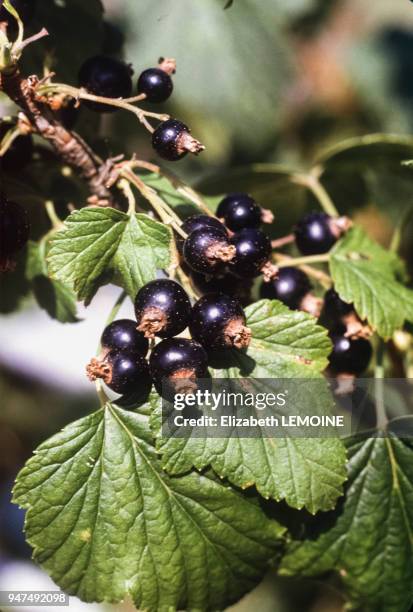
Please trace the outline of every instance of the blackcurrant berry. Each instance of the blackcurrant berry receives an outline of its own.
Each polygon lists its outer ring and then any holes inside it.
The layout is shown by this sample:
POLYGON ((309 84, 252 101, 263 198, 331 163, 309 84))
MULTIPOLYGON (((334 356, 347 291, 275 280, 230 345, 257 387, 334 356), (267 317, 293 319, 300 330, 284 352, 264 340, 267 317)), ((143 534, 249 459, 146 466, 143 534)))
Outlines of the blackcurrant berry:
POLYGON ((230 261, 235 255, 235 248, 230 243, 226 231, 213 227, 205 227, 194 231, 184 240, 183 251, 184 258, 189 267, 196 272, 207 274, 213 274, 222 269, 224 264, 230 261))
MULTIPOLYGON (((182 224, 181 228, 188 236, 194 231, 208 227, 213 227, 225 233, 226 233, 225 226, 216 218, 212 216, 206 215, 193 215, 186 219, 182 224)), ((183 244, 184 240, 179 236, 177 236, 176 242, 179 253, 182 255, 183 248, 183 244)))
POLYGON ((231 244, 236 248, 236 254, 229 265, 229 270, 234 274, 242 278, 253 278, 259 275, 263 266, 267 262, 271 252, 271 242, 267 235, 256 229, 245 229, 231 237, 231 244))
POLYGON ((294 267, 283 267, 279 269, 277 277, 273 280, 267 283, 264 282, 261 286, 260 293, 262 298, 271 299, 277 299, 292 309, 299 309, 303 299, 311 290, 311 284, 307 275, 299 269, 294 267))
MULTIPOLYGON (((19 15, 24 24, 27 25, 33 20, 35 14, 36 6, 36 0, 11 0, 11 4, 15 9, 19 15)), ((4 6, 1 6, 0 11, 0 22, 5 22, 14 29, 17 29, 17 23, 15 19, 4 6)))
MULTIPOLYGON (((3 171, 11 173, 19 172, 30 163, 33 153, 33 141, 31 135, 18 135, 12 142, 5 154, 0 159, 0 166, 3 171)), ((0 141, 2 140, 10 129, 13 129, 13 124, 3 120, 0 124, 0 141)))
POLYGON ((246 228, 258 228, 261 223, 262 217, 262 209, 249 195, 241 193, 229 195, 220 202, 217 211, 217 216, 224 219, 226 226, 232 231, 236 232, 246 228))
POLYGON ((171 338, 161 341, 152 351, 149 362, 151 374, 158 389, 165 379, 173 384, 179 385, 179 381, 191 381, 197 378, 202 378, 207 376, 207 355, 203 347, 197 341, 180 338, 171 338))
POLYGON ((158 336, 162 338, 166 338, 174 336, 182 332, 188 326, 191 310, 191 305, 188 297, 184 289, 179 284, 172 280, 166 279, 158 279, 150 282, 140 289, 135 300, 135 312, 138 325, 137 329, 143 333, 148 338, 152 338, 158 336))
MULTIPOLYGON (((130 97, 132 89, 132 70, 127 64, 117 59, 108 56, 98 55, 86 60, 80 69, 78 78, 80 86, 87 90, 90 94, 110 98, 126 98, 130 97)), ((94 111, 101 112, 112 112, 118 109, 112 106, 86 101, 85 104, 94 111)))
POLYGON ((140 355, 145 356, 148 350, 149 342, 142 333, 137 330, 135 321, 127 319, 121 319, 113 322, 106 327, 101 338, 101 345, 104 350, 129 351, 140 355))
POLYGON ((248 346, 251 338, 251 332, 246 325, 246 318, 242 307, 236 298, 220 293, 212 293, 204 296, 197 301, 193 307, 189 327, 192 337, 206 348, 218 349, 235 348, 244 348, 248 346))
POLYGON ((206 275, 192 271, 190 271, 190 277, 194 286, 201 294, 214 293, 225 293, 229 295, 238 295, 243 292, 242 280, 228 273, 224 273, 219 276, 214 276, 206 275))
POLYGON ((295 236, 297 248, 303 255, 307 255, 324 253, 330 250, 337 240, 338 236, 334 231, 332 217, 323 212, 314 212, 304 217, 295 227, 295 236))
POLYGON ((169 161, 176 161, 182 158, 189 152, 196 154, 200 153, 205 147, 191 136, 189 128, 183 123, 174 119, 170 119, 161 123, 155 130, 152 137, 152 143, 153 147, 159 156, 169 161))
POLYGON ((372 354, 372 348, 370 342, 364 338, 352 339, 346 337, 340 333, 334 332, 330 335, 333 345, 333 349, 329 358, 331 371, 337 374, 349 374, 360 375, 367 367, 370 361, 372 354))
POLYGON ((89 379, 93 381, 97 379, 102 379, 108 387, 116 393, 123 395, 136 392, 143 387, 147 388, 150 377, 148 363, 141 355, 132 352, 111 350, 102 360, 92 359, 86 368, 89 379))
POLYGON ((23 248, 28 241, 30 229, 26 212, 19 204, 9 201, 0 195, 0 270, 5 271, 11 267, 13 258, 17 252, 23 248))
POLYGON ((328 290, 325 294, 324 299, 324 310, 323 314, 331 321, 339 321, 343 317, 355 311, 354 310, 353 304, 343 301, 335 290, 333 288, 328 290))
POLYGON ((154 103, 160 103, 166 101, 171 96, 173 89, 173 83, 169 74, 160 68, 150 68, 142 72, 138 80, 138 94, 145 94, 148 101, 154 103))

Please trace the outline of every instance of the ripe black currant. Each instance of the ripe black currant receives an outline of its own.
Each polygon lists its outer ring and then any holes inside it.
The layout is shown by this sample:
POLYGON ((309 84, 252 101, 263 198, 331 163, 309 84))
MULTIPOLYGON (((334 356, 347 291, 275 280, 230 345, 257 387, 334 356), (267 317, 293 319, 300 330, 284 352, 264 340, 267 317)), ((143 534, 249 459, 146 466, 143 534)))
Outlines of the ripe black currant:
POLYGON ((143 333, 148 338, 152 338, 158 336, 162 338, 166 338, 174 336, 182 332, 188 325, 191 309, 191 305, 188 297, 184 289, 179 284, 172 280, 166 279, 158 279, 150 282, 140 289, 135 299, 135 312, 138 325, 137 329, 143 333))
POLYGON ((143 334, 136 329, 136 322, 128 319, 121 319, 113 322, 106 327, 101 338, 101 344, 103 349, 106 350, 129 351, 140 355, 145 356, 148 350, 149 343, 143 334))
POLYGON ((145 94, 148 101, 154 103, 160 103, 166 101, 171 96, 173 89, 173 83, 169 74, 160 68, 150 68, 142 72, 138 80, 138 94, 145 94))
POLYGON ((174 119, 170 119, 160 123, 155 130, 152 137, 152 143, 153 147, 159 156, 169 161, 176 161, 182 158, 189 152, 196 154, 200 153, 205 148, 202 144, 191 136, 189 128, 183 123, 174 119))
POLYGON ((261 286, 260 293, 262 298, 279 300, 292 309, 296 309, 300 308, 303 299, 311 290, 311 284, 307 275, 299 269, 294 267, 283 267, 279 269, 277 277, 268 283, 264 282, 261 286))
POLYGON ((343 301, 335 290, 333 288, 328 290, 325 294, 324 299, 324 310, 323 314, 331 321, 339 321, 343 317, 353 312, 354 310, 353 304, 343 301))
MULTIPOLYGON (((225 226, 216 218, 212 216, 206 215, 194 215, 187 218, 182 224, 181 228, 188 236, 194 231, 208 227, 214 227, 222 232, 226 233, 225 226)), ((179 253, 182 255, 183 248, 183 244, 184 240, 179 236, 177 236, 176 242, 179 253)))
POLYGON ((231 274, 224 272, 222 275, 216 276, 205 275, 191 270, 189 273, 191 280, 194 286, 201 294, 214 293, 225 293, 229 295, 238 295, 244 292, 242 290, 245 284, 238 278, 231 274))
POLYGON ((151 354, 149 362, 151 374, 158 389, 162 388, 162 382, 169 382, 175 390, 179 390, 180 381, 184 386, 183 389, 187 389, 187 384, 197 378, 202 378, 207 376, 207 355, 203 347, 197 341, 180 338, 169 338, 156 345, 151 354))
POLYGON ((243 229, 231 238, 231 244, 236 248, 236 254, 229 265, 229 270, 238 277, 245 278, 253 278, 259 275, 265 263, 267 262, 271 252, 271 242, 267 235, 261 231, 256 229, 243 229))
POLYGON ((235 255, 235 247, 230 244, 226 231, 215 227, 205 227, 194 231, 184 240, 183 251, 184 258, 189 267, 196 272, 207 274, 213 274, 221 269, 225 263, 230 261, 235 255))
MULTIPOLYGON (((117 59, 107 56, 99 55, 88 59, 83 64, 80 69, 78 78, 80 86, 87 90, 90 94, 110 98, 126 98, 130 97, 132 89, 132 81, 131 76, 133 72, 131 68, 125 63, 117 59)), ((85 104, 94 111, 101 112, 113 112, 117 108, 112 106, 86 101, 85 104)))
POLYGON ((235 193, 229 195, 220 202, 217 211, 217 216, 224 219, 226 227, 235 232, 245 228, 258 228, 261 223, 262 217, 262 209, 249 195, 242 193, 235 193))
MULTIPOLYGON (((0 163, 1 169, 9 173, 20 172, 24 167, 30 163, 33 153, 33 141, 31 135, 18 135, 13 141, 3 157, 0 158, 0 163)), ((11 128, 13 130, 13 123, 6 121, 2 121, 0 124, 0 142, 11 128)))
POLYGON ((367 367, 370 361, 372 354, 372 348, 370 342, 363 338, 351 339, 346 337, 339 331, 333 331, 330 336, 333 344, 333 349, 329 358, 331 371, 336 374, 347 374, 360 375, 367 367))
MULTIPOLYGON (((11 0, 11 4, 15 9, 19 15, 24 24, 27 25, 33 20, 35 14, 36 6, 36 0, 11 0)), ((13 29, 17 29, 17 23, 13 16, 7 10, 4 6, 1 6, 0 11, 0 22, 5 22, 8 26, 12 26, 13 29)))
POLYGON ((236 298, 220 293, 212 293, 204 296, 197 301, 193 307, 189 326, 192 337, 207 349, 245 348, 249 345, 251 337, 251 332, 246 325, 246 318, 242 307, 236 298))
POLYGON ((307 215, 295 226, 295 234, 296 244, 300 252, 304 255, 308 255, 324 253, 330 250, 337 240, 340 235, 334 229, 333 218, 323 212, 315 212, 307 215))
POLYGON ((135 392, 142 388, 148 386, 148 380, 150 377, 148 364, 142 355, 133 352, 112 350, 101 360, 93 358, 86 368, 89 379, 93 381, 97 379, 102 379, 108 387, 116 393, 123 395, 135 392))
POLYGON ((0 271, 7 271, 12 265, 12 260, 16 253, 24 247, 28 240, 30 227, 28 221, 26 212, 19 204, 7 200, 4 196, 0 196, 0 271))

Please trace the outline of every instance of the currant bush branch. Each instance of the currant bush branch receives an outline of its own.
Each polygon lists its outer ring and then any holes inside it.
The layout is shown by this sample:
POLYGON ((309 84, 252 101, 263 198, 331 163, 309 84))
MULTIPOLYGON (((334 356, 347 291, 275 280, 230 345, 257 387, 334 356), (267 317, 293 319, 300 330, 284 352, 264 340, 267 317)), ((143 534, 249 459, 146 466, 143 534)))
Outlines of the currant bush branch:
POLYGON ((38 96, 47 98, 51 95, 64 95, 72 98, 76 100, 85 100, 104 105, 108 105, 128 111, 134 114, 149 132, 153 133, 154 129, 147 119, 147 117, 156 119, 162 121, 169 119, 169 115, 150 112, 135 106, 131 103, 145 99, 141 96, 137 96, 133 98, 126 99, 120 99, 108 98, 91 94, 82 88, 78 88, 64 84, 58 83, 41 83, 36 89, 38 96))
POLYGON ((309 173, 305 174, 298 173, 293 175, 291 180, 295 183, 303 186, 310 190, 318 201, 325 212, 332 217, 338 217, 339 214, 334 204, 326 190, 319 180, 322 173, 322 168, 318 166, 309 173))

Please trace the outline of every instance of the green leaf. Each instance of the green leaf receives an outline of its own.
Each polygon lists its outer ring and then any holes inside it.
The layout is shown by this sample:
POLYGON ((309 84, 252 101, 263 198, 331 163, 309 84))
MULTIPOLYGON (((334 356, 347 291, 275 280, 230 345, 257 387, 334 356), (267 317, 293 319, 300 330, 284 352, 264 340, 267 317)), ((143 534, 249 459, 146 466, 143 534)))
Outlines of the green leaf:
MULTIPOLYGON (((269 438, 268 434, 255 438, 241 438, 234 434, 224 438, 206 438, 192 437, 188 439, 176 437, 161 438, 162 419, 161 407, 158 403, 151 419, 151 424, 158 441, 164 468, 172 474, 182 474, 193 466, 200 470, 210 465, 218 475, 243 488, 254 485, 262 496, 279 500, 285 499, 289 505, 295 508, 306 507, 312 513, 333 508, 337 499, 342 493, 342 485, 345 479, 345 451, 341 442, 334 438, 269 438)), ((247 324, 252 330, 252 342, 246 354, 234 351, 232 368, 225 370, 214 370, 215 378, 246 376, 264 379, 297 378, 314 378, 325 367, 331 347, 326 330, 316 325, 315 320, 303 312, 291 311, 279 302, 264 300, 246 308, 247 324)), ((325 387, 323 393, 315 398, 308 397, 309 405, 317 406, 317 413, 328 414, 331 406, 331 398, 325 387)), ((299 379, 296 384, 304 384, 299 379)))
POLYGON ((48 278, 48 275, 45 256, 46 248, 45 242, 37 243, 30 241, 28 244, 28 252, 26 266, 26 277, 30 282, 35 297, 40 307, 44 309, 53 318, 63 323, 72 323, 78 321, 75 295, 72 290, 60 281, 48 278))
POLYGON ((343 239, 339 241, 331 252, 330 267, 336 290, 344 301, 354 303, 356 310, 361 319, 366 319, 382 338, 390 338, 394 331, 402 327, 406 320, 413 320, 413 293, 396 280, 396 274, 400 269, 400 261, 396 255, 384 249, 368 237, 361 228, 355 227, 349 231, 343 239))
POLYGON ((52 239, 48 255, 49 269, 52 275, 72 287, 80 299, 90 302, 100 282, 103 274, 114 269, 122 287, 133 297, 141 286, 156 277, 156 270, 169 266, 170 256, 171 232, 167 227, 143 214, 139 214, 131 216, 111 208, 94 208, 90 207, 74 212, 66 219, 63 229, 55 234, 52 239))
POLYGON ((145 417, 108 404, 103 409, 72 424, 40 446, 18 476, 14 494, 15 502, 27 509, 25 528, 28 540, 34 548, 34 557, 64 591, 89 602, 102 601, 119 602, 129 594, 138 608, 150 611, 187 609, 208 610, 222 609, 254 586, 278 551, 284 529, 275 521, 268 518, 259 504, 218 481, 210 474, 188 474, 181 478, 169 478, 160 468, 145 417))
POLYGON ((387 437, 360 437, 349 439, 347 445, 350 459, 348 468, 349 474, 345 499, 334 512, 312 519, 304 536, 309 538, 293 542, 282 562, 281 573, 287 575, 317 576, 331 570, 338 571, 351 603, 351 608, 371 612, 399 612, 409 609, 413 596, 413 448, 411 440, 402 440, 391 434, 387 437))

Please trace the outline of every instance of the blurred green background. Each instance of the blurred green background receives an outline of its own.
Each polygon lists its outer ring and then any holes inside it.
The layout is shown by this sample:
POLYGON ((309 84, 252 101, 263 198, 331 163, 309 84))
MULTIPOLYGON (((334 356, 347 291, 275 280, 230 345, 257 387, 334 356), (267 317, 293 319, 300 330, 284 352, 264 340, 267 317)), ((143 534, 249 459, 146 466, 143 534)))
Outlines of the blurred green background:
MULTIPOLYGON (((236 189, 250 191, 276 212, 275 236, 284 234, 312 202, 301 189, 286 183, 278 167, 308 168, 328 148, 342 140, 378 131, 410 135, 413 127, 413 4, 406 0, 265 0, 236 0, 224 11, 224 0, 106 0, 105 23, 101 20, 98 0, 39 0, 33 31, 46 24, 51 37, 29 51, 25 59, 25 70, 41 72, 44 62, 57 72, 56 80, 76 84, 77 69, 86 57, 102 51, 123 57, 135 67, 135 83, 140 71, 156 63, 160 55, 177 58, 174 97, 161 109, 189 124, 195 136, 206 144, 206 152, 198 158, 188 158, 171 169, 180 176, 213 195, 236 189), (262 163, 276 164, 272 170, 250 166, 262 163)), ((90 309, 79 308, 80 322, 72 326, 54 323, 34 302, 18 268, 14 274, 0 276, 0 456, 0 586, 33 574, 34 584, 41 585, 46 577, 26 565, 29 554, 20 534, 22 515, 8 503, 13 476, 36 445, 68 422, 94 409, 96 403, 83 375, 84 364, 93 353, 107 314, 119 291, 113 286, 102 289, 90 309)), ((412 204, 413 170, 400 166, 400 160, 413 158, 413 142, 410 138, 390 151, 368 146, 329 156, 323 181, 341 210, 353 212, 375 238, 386 244, 399 219, 412 204)), ((270 576, 255 593, 233 608, 241 612, 257 607, 264 612, 331 612, 343 609, 343 602, 331 585, 278 582, 270 576)), ((39 207, 39 199, 53 198, 62 217, 70 205, 81 206, 84 201, 84 188, 63 174, 52 158, 46 166, 37 165, 23 177, 8 177, 32 216, 34 231, 38 235, 47 228, 47 217, 39 207)), ((147 134, 133 117, 123 112, 103 117, 101 121, 88 110, 82 109, 78 129, 104 157, 121 153, 156 162, 147 134)), ((14 109, 1 98, 0 115, 12 114, 14 109)), ((411 258, 413 252, 407 239, 403 253, 411 258)), ((94 609, 72 601, 72 609, 94 609)), ((130 303, 122 314, 131 315, 130 303)), ((128 603, 116 609, 129 610, 128 603)), ((406 225, 405 234, 413 234, 406 225)))

